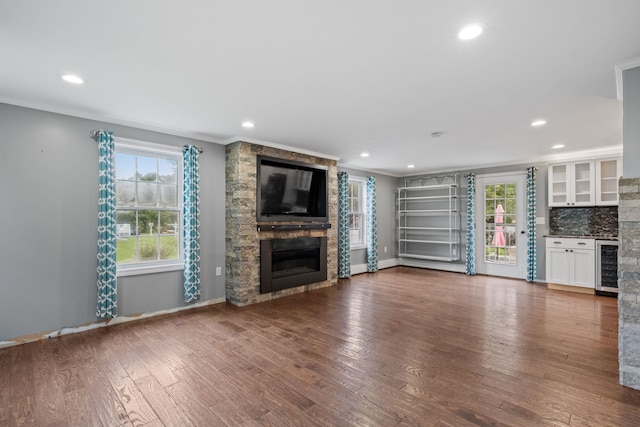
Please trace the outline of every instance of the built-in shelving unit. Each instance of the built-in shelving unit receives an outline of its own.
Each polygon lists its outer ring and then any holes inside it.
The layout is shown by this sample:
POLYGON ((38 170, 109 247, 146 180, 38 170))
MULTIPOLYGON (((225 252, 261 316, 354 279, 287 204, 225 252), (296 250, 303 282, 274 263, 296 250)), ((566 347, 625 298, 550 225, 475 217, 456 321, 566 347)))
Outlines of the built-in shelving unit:
POLYGON ((455 261, 460 259, 460 202, 458 192, 458 174, 445 176, 412 178, 405 180, 405 186, 397 189, 397 227, 398 257, 403 258, 408 258, 439 261, 455 261))

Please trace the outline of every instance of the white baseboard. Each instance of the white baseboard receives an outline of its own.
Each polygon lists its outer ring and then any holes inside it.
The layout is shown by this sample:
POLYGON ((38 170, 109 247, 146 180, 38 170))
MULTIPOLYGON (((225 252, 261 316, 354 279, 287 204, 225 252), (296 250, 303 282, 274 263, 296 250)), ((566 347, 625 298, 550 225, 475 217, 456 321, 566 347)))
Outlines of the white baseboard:
POLYGON ((186 306, 146 313, 142 313, 138 315, 120 316, 103 321, 91 322, 83 325, 71 327, 65 327, 53 331, 37 333, 26 336, 15 338, 9 341, 0 341, 0 348, 23 344, 30 342, 42 340, 65 335, 77 333, 108 326, 123 323, 149 318, 172 313, 225 302, 226 298, 222 297, 200 302, 186 306))
MULTIPOLYGON (((378 269, 383 269, 393 267, 398 265, 398 259, 394 258, 388 259, 378 261, 378 269)), ((360 264, 356 265, 351 265, 351 275, 359 274, 367 272, 367 264, 360 264)))
POLYGON ((413 267, 424 268, 446 271, 464 273, 466 272, 466 266, 462 264, 447 262, 442 262, 426 260, 409 259, 405 258, 400 258, 397 265, 413 267))

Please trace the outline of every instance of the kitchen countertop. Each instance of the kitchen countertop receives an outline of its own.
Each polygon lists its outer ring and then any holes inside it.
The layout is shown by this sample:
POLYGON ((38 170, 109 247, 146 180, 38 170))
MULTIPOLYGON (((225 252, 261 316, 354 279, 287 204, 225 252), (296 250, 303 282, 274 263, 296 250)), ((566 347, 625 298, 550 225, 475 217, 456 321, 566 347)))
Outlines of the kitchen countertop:
POLYGON ((585 239, 606 240, 611 240, 616 241, 618 240, 618 236, 605 235, 565 235, 555 234, 553 235, 543 235, 543 237, 547 238, 578 238, 585 239))

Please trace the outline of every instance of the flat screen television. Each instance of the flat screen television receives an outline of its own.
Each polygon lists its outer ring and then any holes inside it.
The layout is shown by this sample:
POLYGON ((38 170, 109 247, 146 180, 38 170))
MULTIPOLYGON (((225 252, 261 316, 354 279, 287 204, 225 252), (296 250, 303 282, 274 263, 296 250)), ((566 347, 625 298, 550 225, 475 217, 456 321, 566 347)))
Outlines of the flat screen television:
POLYGON ((257 156, 257 221, 328 221, 327 168, 328 167, 261 156, 257 156))

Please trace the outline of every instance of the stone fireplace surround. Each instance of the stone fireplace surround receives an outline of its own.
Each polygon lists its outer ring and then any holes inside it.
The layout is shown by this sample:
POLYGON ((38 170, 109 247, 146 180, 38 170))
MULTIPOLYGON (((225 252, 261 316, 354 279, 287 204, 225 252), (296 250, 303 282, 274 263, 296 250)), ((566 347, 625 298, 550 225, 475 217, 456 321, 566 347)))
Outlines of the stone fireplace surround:
MULTIPOLYGON (((241 141, 226 145, 226 278, 226 300, 234 305, 243 306, 337 284, 337 161, 329 159, 241 141), (258 222, 256 217, 257 155, 296 161, 328 167, 328 220, 332 228, 326 229, 273 230, 267 226, 276 222, 258 222), (260 294, 260 240, 306 237, 323 237, 327 236, 327 280, 315 283, 264 294, 260 294), (263 230, 258 232, 258 226, 263 230)), ((301 221, 277 221, 281 225, 305 225, 310 223, 301 221)))

